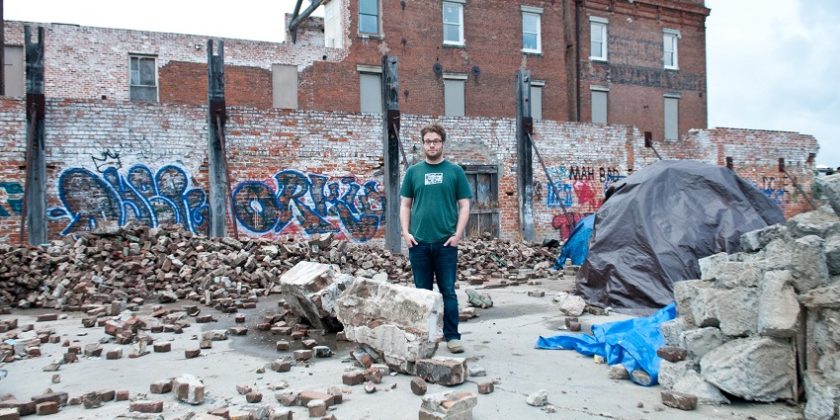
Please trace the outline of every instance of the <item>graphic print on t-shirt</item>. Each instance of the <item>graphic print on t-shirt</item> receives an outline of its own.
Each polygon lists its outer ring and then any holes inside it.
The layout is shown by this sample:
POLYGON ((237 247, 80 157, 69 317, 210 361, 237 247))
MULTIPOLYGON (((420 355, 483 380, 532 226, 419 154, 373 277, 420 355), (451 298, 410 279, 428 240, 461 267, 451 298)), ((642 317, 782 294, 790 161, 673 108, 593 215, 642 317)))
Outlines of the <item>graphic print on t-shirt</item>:
POLYGON ((425 185, 430 185, 441 184, 443 181, 443 173, 428 173, 426 174, 425 175, 425 185))

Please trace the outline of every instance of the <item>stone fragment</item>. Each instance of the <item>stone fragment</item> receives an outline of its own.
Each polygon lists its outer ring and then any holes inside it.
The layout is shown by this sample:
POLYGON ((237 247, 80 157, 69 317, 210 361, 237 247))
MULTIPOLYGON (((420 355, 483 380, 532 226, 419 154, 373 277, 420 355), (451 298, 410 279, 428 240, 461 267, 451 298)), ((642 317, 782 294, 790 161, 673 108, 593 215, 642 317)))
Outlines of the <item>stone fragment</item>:
POLYGON ((202 333, 202 340, 217 341, 222 341, 228 339, 228 331, 224 330, 212 330, 202 333))
POLYGON ((301 405, 307 405, 309 401, 316 400, 321 400, 325 402, 327 406, 333 405, 333 396, 329 394, 323 392, 310 390, 301 391, 298 397, 301 405))
POLYGON ((443 304, 441 294, 436 292, 374 281, 360 278, 355 281, 341 296, 337 301, 336 312, 338 319, 344 326, 345 334, 349 340, 367 345, 384 356, 384 362, 403 372, 412 372, 411 364, 420 359, 431 357, 435 352, 442 329, 443 304))
POLYGON ((840 275, 840 234, 835 234, 825 238, 825 250, 826 262, 830 276, 835 276, 840 275))
POLYGON ((369 381, 364 383, 364 391, 369 394, 371 394, 377 392, 378 388, 375 386, 377 385, 372 382, 369 381))
POLYGON ((123 352, 122 348, 115 348, 111 350, 109 350, 106 354, 106 360, 114 360, 122 358, 123 354, 123 352))
POLYGON ((348 284, 353 282, 352 276, 341 275, 330 265, 307 261, 302 261, 280 276, 280 287, 287 303, 293 312, 307 320, 313 326, 318 329, 341 330, 340 325, 335 319, 335 314, 325 309, 323 304, 325 300, 333 304, 337 296, 348 284), (336 282, 337 288, 329 289, 336 282))
POLYGON ((689 361, 672 362, 664 361, 660 362, 658 378, 659 384, 666 389, 673 389, 674 385, 681 379, 689 374, 689 372, 696 372, 693 362, 689 361))
POLYGON ((275 399, 281 404, 287 407, 298 405, 299 399, 299 393, 295 391, 289 390, 275 393, 275 399))
POLYGON ((196 405, 203 404, 205 397, 205 387, 202 381, 190 374, 182 374, 173 381, 173 389, 178 400, 189 404, 196 405))
POLYGON ((172 391, 172 381, 168 379, 164 380, 160 380, 153 382, 150 386, 150 393, 155 394, 160 394, 167 393, 172 391))
MULTIPOLYGON (((740 248, 745 251, 750 252, 755 252, 762 249, 774 239, 778 239, 787 240, 791 239, 786 226, 781 224, 777 224, 742 234, 740 241, 740 248)), ((701 272, 702 270, 702 261, 701 263, 701 272)))
POLYGON ((163 412, 163 401, 138 400, 130 403, 129 411, 144 413, 159 413, 163 412))
POLYGON ((257 403, 262 401, 262 394, 258 392, 253 391, 246 394, 245 395, 246 401, 249 403, 257 403))
POLYGON ((541 389, 531 394, 529 394, 526 400, 527 404, 534 406, 540 407, 545 405, 548 400, 548 393, 545 389, 541 389))
POLYGON ((758 311, 758 334, 765 336, 785 338, 794 337, 798 331, 800 307, 796 292, 792 285, 793 279, 791 273, 787 271, 771 271, 764 274, 764 279, 759 288, 758 311))
POLYGON ((796 379, 795 357, 792 345, 778 339, 757 336, 727 342, 705 354, 700 360, 701 372, 704 379, 729 394, 752 401, 769 402, 794 398, 793 390, 796 379))
POLYGON ((290 343, 286 340, 278 340, 275 345, 277 351, 288 351, 290 348, 290 343))
POLYGON ((316 346, 312 349, 314 352, 314 354, 316 358, 326 358, 331 357, 333 356, 333 352, 331 348, 327 346, 316 346))
POLYGON ((276 359, 271 363, 270 367, 272 371, 279 372, 289 372, 291 369, 291 362, 284 358, 276 359))
POLYGON ((659 328, 667 346, 680 347, 685 346, 681 339, 682 334, 685 330, 685 321, 683 317, 677 317, 677 318, 661 323, 659 328))
POLYGON ((694 360, 698 360, 708 352, 721 346, 727 340, 718 328, 710 327, 686 330, 682 335, 681 340, 684 344, 689 357, 694 360))
POLYGON ((813 180, 821 187, 821 189, 825 194, 828 199, 829 204, 835 213, 835 214, 840 215, 840 173, 823 177, 817 177, 813 180))
POLYGON ((94 409, 102 406, 103 401, 100 394, 96 392, 90 392, 83 395, 81 399, 81 402, 85 409, 94 409))
POLYGON ((154 352, 159 353, 170 352, 171 350, 171 344, 170 342, 167 342, 163 343, 154 343, 153 347, 154 351, 154 352))
POLYGON ((840 219, 829 206, 821 206, 815 210, 798 214, 788 219, 786 223, 787 228, 793 238, 799 238, 810 235, 815 235, 824 238, 840 233, 840 219))
POLYGON ((427 384, 425 380, 420 377, 413 377, 410 383, 410 387, 412 391, 415 395, 424 395, 427 391, 427 384))
MULTIPOLYGON (((683 329, 688 329, 701 325, 693 316, 693 302, 700 297, 700 291, 713 287, 713 282, 708 280, 685 280, 674 283, 674 295, 676 302, 678 316, 683 320, 683 329)), ((721 253, 706 258, 720 258, 721 253)))
POLYGON ((698 398, 698 404, 710 404, 715 405, 731 403, 718 388, 704 380, 700 374, 692 369, 687 372, 673 384, 672 390, 678 392, 692 395, 698 398))
POLYGON ((755 263, 751 262, 711 260, 713 261, 701 267, 701 280, 713 280, 716 287, 728 289, 742 287, 756 287, 759 283, 763 274, 762 269, 755 263))
POLYGON ((473 289, 466 289, 466 293, 468 298, 468 304, 474 307, 485 309, 493 306, 493 302, 491 297, 488 294, 479 292, 473 289))
POLYGON ((803 376, 803 382, 807 401, 805 406, 804 413, 806 419, 832 420, 837 418, 840 413, 840 386, 828 382, 819 372, 813 371, 806 371, 803 376))
POLYGON ((586 307, 586 304, 584 300, 581 296, 574 295, 567 292, 560 292, 555 295, 556 296, 552 299, 560 305, 559 309, 562 314, 575 317, 582 315, 586 307))
POLYGON ((617 380, 622 380, 629 379, 629 375, 626 368, 620 364, 615 364, 610 367, 608 375, 610 379, 617 380))
POLYGON ((199 348, 194 348, 192 349, 185 349, 185 357, 186 359, 190 359, 199 357, 201 353, 201 349, 199 348))
POLYGON ((313 356, 313 351, 311 350, 294 350, 293 355, 294 359, 298 361, 303 361, 310 360, 313 356))
POLYGON ((421 359, 416 362, 415 367, 415 374, 428 382, 449 386, 461 384, 466 380, 468 370, 467 369, 466 359, 462 358, 446 357, 437 356, 430 359, 421 359))
POLYGON ((688 411, 696 409, 698 400, 696 396, 674 391, 664 390, 661 394, 662 403, 667 406, 670 407, 688 411))
POLYGON ((199 349, 211 349, 212 347, 212 342, 211 340, 203 339, 199 341, 199 349))
POLYGON ((792 241, 785 241, 778 239, 770 242, 765 249, 765 258, 762 263, 765 267, 765 271, 784 270, 790 271, 793 278, 792 284, 798 293, 802 294, 814 289, 828 284, 829 277, 825 251, 825 240, 812 234, 792 241))
POLYGON ((545 291, 543 290, 529 290, 527 293, 529 297, 538 297, 540 298, 545 296, 545 291))

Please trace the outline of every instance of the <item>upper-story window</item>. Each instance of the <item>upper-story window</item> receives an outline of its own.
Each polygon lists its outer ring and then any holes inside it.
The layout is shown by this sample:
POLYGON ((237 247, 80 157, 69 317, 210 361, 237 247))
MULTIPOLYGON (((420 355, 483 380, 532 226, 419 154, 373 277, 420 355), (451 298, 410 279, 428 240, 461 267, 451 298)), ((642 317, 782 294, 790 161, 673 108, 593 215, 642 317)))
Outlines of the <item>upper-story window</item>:
POLYGON ((608 20, 605 18, 591 16, 590 19, 590 41, 590 60, 596 60, 607 61, 607 56, 608 45, 607 30, 608 20))
POLYGON ((359 0, 359 33, 366 34, 379 34, 379 0, 359 0))
POLYGON ((523 44, 522 51, 530 53, 541 53, 541 15, 544 9, 536 7, 526 6, 521 6, 522 16, 522 34, 523 44))
POLYGON ((663 32, 663 64, 665 69, 679 69, 678 60, 678 41, 680 37, 680 33, 678 30, 664 29, 663 32))
POLYGON ((335 48, 343 48, 343 32, 340 5, 341 7, 341 2, 337 1, 330 1, 324 5, 324 38, 326 47, 335 48))
POLYGON ((130 58, 130 100, 134 101, 149 102, 158 102, 157 74, 156 61, 155 57, 151 56, 132 55, 130 58))
POLYGON ((445 1, 442 3, 443 9, 443 43, 451 45, 464 45, 463 1, 445 1))

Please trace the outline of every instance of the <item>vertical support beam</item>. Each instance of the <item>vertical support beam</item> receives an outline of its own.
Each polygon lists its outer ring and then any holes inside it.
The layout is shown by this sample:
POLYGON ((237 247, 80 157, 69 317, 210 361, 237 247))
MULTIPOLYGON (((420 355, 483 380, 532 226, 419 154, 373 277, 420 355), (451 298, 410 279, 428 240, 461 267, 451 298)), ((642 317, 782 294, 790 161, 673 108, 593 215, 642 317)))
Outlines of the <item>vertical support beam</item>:
POLYGON ((2 47, 2 51, 0 51, 0 96, 5 96, 5 32, 4 9, 4 1, 0 0, 0 47, 2 47))
POLYGON ((385 226, 385 244, 388 251, 394 253, 399 253, 401 249, 401 242, 399 214, 400 199, 399 194, 400 171, 399 167, 400 145, 399 73, 399 61, 397 57, 385 55, 382 60, 383 102, 383 113, 384 127, 383 132, 384 180, 386 197, 385 226))
POLYGON ((516 74, 516 113, 517 163, 517 184, 519 203, 520 226, 524 241, 534 241, 533 195, 532 186, 533 182, 532 153, 532 148, 530 135, 532 131, 531 106, 531 98, 530 93, 531 79, 529 70, 519 69, 516 74))
POLYGON ((224 90, 224 56, 223 41, 218 41, 218 55, 213 55, 213 39, 207 41, 208 79, 208 150, 209 172, 209 199, 210 215, 208 235, 212 237, 226 237, 226 209, 227 181, 225 161, 225 152, 219 130, 223 133, 226 120, 226 112, 224 90))
POLYGON ((24 199, 21 226, 21 242, 23 238, 23 228, 25 224, 29 244, 38 245, 47 242, 45 179, 46 172, 45 157, 45 114, 44 69, 43 61, 44 53, 44 32, 43 27, 38 27, 37 44, 31 41, 30 26, 26 25, 24 29, 25 54, 26 58, 26 118, 27 128, 26 173, 24 199))

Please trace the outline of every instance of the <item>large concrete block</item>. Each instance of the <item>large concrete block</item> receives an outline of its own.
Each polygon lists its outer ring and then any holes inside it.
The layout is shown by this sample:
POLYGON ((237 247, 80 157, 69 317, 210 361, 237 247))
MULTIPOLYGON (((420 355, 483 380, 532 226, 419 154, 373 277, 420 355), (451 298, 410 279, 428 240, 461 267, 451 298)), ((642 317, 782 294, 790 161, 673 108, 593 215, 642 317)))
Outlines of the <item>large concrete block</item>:
POLYGON ((438 340, 442 334, 443 301, 440 293, 365 279, 357 279, 341 296, 337 301, 336 312, 338 319, 344 326, 344 333, 348 340, 367 345, 381 354, 387 364, 407 373, 413 372, 413 365, 417 360, 431 357, 435 352, 438 340))
POLYGON ((827 382, 819 372, 812 371, 804 372, 803 379, 807 403, 804 410, 805 418, 809 420, 830 420, 837 419, 840 414, 840 386, 827 382))
POLYGON ((742 234, 740 241, 740 248, 744 251, 751 252, 755 252, 762 249, 774 239, 781 239, 786 240, 790 239, 790 236, 786 226, 782 224, 777 224, 742 234))
POLYGON ((729 336, 738 337, 750 335, 757 330, 758 304, 758 293, 757 288, 739 287, 731 289, 705 288, 699 289, 697 294, 691 302, 691 314, 697 326, 704 327, 719 327, 722 332, 729 336))
POLYGON ((799 238, 810 235, 815 235, 824 238, 840 233, 840 219, 829 206, 823 206, 815 210, 798 214, 790 218, 787 222, 788 230, 793 238, 799 238))
MULTIPOLYGON (((336 294, 340 293, 338 285, 331 287, 339 278, 337 269, 330 265, 306 261, 301 261, 280 277, 280 287, 286 302, 296 314, 306 319, 314 328, 339 331, 342 327, 335 318, 335 314, 324 309, 323 301, 330 303, 334 302, 336 294)), ((348 281, 346 276, 342 276, 340 283, 348 281)))
POLYGON ((785 340, 757 336, 727 342, 705 354, 700 360, 701 374, 704 379, 729 394, 748 400, 766 402, 793 399, 796 379, 796 360, 793 346, 785 340))
POLYGON ((689 372, 693 372, 697 373, 695 367, 695 361, 687 360, 674 363, 662 360, 659 367, 658 380, 659 384, 666 389, 672 389, 675 384, 681 379, 686 376, 689 372))
POLYGON ((685 331, 682 335, 682 340, 690 358, 696 362, 707 353, 712 350, 721 346, 727 339, 718 328, 712 327, 694 329, 685 331))
POLYGON ((717 387, 708 382, 695 370, 688 371, 673 384, 672 389, 675 391, 695 395, 698 399, 698 403, 714 405, 719 404, 729 404, 730 402, 717 387))
POLYGON ((692 314, 692 303, 702 291, 713 286, 713 282, 701 280, 686 280, 674 283, 674 293, 677 306, 677 312, 679 317, 683 318, 684 322, 686 328, 692 328, 698 325, 692 314))
POLYGON ((684 344, 682 340, 682 333, 686 330, 684 317, 677 317, 677 318, 661 323, 659 328, 661 333, 665 340, 666 345, 683 348, 684 344))
POLYGON ((729 289, 740 287, 757 287, 763 275, 762 269, 757 264, 752 262, 722 261, 715 260, 705 265, 705 271, 701 270, 701 278, 704 280, 714 280, 716 287, 729 289))
POLYGON ((765 271, 784 270, 789 270, 794 278, 793 285, 797 292, 801 294, 818 287, 826 285, 829 279, 828 268, 824 251, 824 240, 818 236, 810 235, 791 241, 775 240, 767 245, 763 264, 765 271))
POLYGON ((831 277, 840 274, 840 234, 835 234, 825 238, 825 249, 826 263, 831 277))
POLYGON ((815 180, 828 198, 829 203, 835 214, 840 215, 840 174, 837 174, 828 176, 815 178, 815 180))
POLYGON ((800 305, 795 291, 792 285, 792 275, 787 271, 771 271, 764 274, 764 280, 759 287, 758 310, 758 333, 765 336, 788 338, 795 336, 799 330, 799 323, 800 305))

